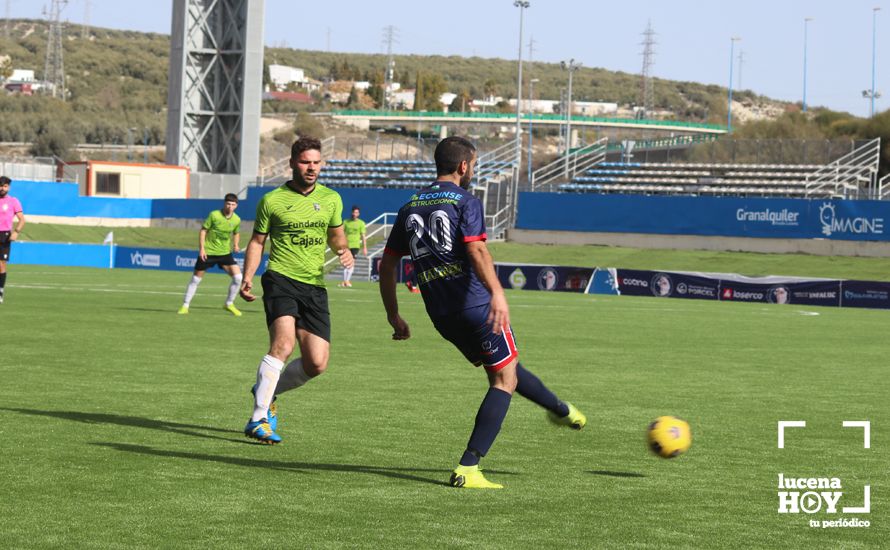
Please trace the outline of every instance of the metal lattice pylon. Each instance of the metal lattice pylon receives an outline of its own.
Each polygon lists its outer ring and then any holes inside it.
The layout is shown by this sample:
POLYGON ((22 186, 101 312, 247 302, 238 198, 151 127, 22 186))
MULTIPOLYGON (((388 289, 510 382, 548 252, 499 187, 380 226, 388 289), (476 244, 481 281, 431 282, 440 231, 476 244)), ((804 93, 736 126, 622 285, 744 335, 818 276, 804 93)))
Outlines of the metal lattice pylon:
POLYGON ((654 38, 656 33, 653 29, 650 20, 643 34, 644 40, 641 44, 643 46, 642 85, 642 91, 641 104, 646 114, 652 110, 654 102, 654 92, 652 78, 652 68, 654 64, 654 59, 655 51, 654 47, 656 43, 654 38))
POLYGON ((167 163, 187 166, 196 172, 255 175, 258 169, 260 104, 262 91, 263 37, 263 0, 174 0, 171 48, 167 152, 167 163))
POLYGON ((53 97, 65 99, 65 76, 64 69, 61 12, 67 4, 69 0, 52 0, 49 11, 45 11, 48 21, 48 37, 44 73, 44 79, 47 91, 53 97))

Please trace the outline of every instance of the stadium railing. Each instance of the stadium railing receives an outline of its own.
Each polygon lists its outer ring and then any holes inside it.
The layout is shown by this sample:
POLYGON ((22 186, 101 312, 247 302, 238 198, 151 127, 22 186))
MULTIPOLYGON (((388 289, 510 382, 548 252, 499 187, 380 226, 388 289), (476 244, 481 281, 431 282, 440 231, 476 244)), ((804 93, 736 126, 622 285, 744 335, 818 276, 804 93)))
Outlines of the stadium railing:
MULTIPOLYGON (((333 116, 378 118, 425 119, 491 119, 516 120, 516 113, 473 112, 395 111, 353 110, 332 111, 333 116)), ((598 123, 609 125, 652 126, 672 128, 678 130, 695 131, 726 132, 726 127, 721 125, 680 121, 586 116, 578 116, 572 115, 572 121, 582 123, 598 123)), ((523 113, 521 119, 525 121, 553 122, 558 124, 565 122, 565 115, 559 114, 543 114, 523 113)))
MULTIPOLYGON (((57 176, 57 168, 53 157, 37 157, 28 159, 16 158, 0 158, 0 175, 4 175, 14 180, 41 181, 62 181, 57 176)), ((73 181, 77 184, 79 179, 75 173, 74 175, 67 179, 63 178, 63 181, 73 181)))
POLYGON ((890 199, 890 172, 878 180, 875 199, 886 200, 890 199))
POLYGON ((806 197, 817 197, 828 196, 838 198, 859 198, 863 191, 875 186, 875 180, 877 175, 880 159, 881 139, 877 138, 866 143, 807 177, 806 192, 806 197))
POLYGON ((575 149, 533 172, 530 184, 531 191, 538 191, 547 186, 549 191, 553 189, 553 184, 558 180, 570 181, 578 174, 602 162, 605 158, 608 145, 608 138, 601 138, 592 144, 581 148, 575 149))
MULTIPOLYGON (((367 223, 366 226, 374 228, 366 234, 366 240, 370 241, 379 235, 385 241, 398 213, 395 212, 385 212, 367 223)), ((362 271, 366 271, 368 280, 370 278, 373 259, 383 253, 383 247, 379 246, 365 258, 360 258, 362 271), (366 261, 368 265, 364 265, 366 261)), ((337 255, 333 255, 330 248, 326 248, 325 253, 332 256, 324 263, 324 269, 326 273, 336 268, 338 259, 337 255)), ((357 264, 355 272, 359 272, 359 267, 357 264)))

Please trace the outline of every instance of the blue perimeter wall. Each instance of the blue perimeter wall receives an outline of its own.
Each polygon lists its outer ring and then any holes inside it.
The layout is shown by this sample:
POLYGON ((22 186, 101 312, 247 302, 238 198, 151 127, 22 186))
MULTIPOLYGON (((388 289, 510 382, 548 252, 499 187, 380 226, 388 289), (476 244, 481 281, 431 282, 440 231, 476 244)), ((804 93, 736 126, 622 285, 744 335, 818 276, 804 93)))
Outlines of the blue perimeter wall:
MULTIPOLYGON (((890 241, 890 231, 884 226, 890 218, 890 201, 691 197, 545 193, 522 192, 520 196, 517 225, 518 229, 625 233, 807 239, 817 238, 862 241, 890 241)), ((221 207, 221 199, 124 199, 78 196, 78 185, 71 183, 17 181, 13 183, 11 194, 21 200, 25 215, 72 216, 136 219, 166 218, 183 219, 203 219, 212 210, 221 207)), ((354 204, 362 208, 362 218, 369 221, 386 212, 395 212, 409 199, 414 190, 390 189, 333 188, 342 196, 345 216, 354 204)), ((246 221, 253 221, 258 200, 274 187, 252 187, 239 205, 238 214, 246 221)))
MULTIPOLYGON (((78 196, 78 184, 70 183, 38 182, 15 180, 9 192, 21 201, 25 215, 36 215, 70 217, 74 216, 131 219, 170 218, 185 219, 204 219, 211 210, 222 207, 222 196, 218 199, 128 199, 78 196)), ((370 221, 385 212, 396 212, 413 194, 413 190, 391 189, 333 188, 341 195, 344 205, 344 215, 347 217, 352 205, 361 206, 363 220, 370 221)), ((275 187, 250 187, 246 198, 239 202, 238 213, 243 220, 254 221, 258 200, 275 187)))
POLYGON ((568 231, 770 238, 853 240, 858 241, 890 241, 890 234, 885 226, 890 218, 890 201, 691 197, 544 193, 522 192, 519 199, 517 228, 532 230, 559 230, 568 231))

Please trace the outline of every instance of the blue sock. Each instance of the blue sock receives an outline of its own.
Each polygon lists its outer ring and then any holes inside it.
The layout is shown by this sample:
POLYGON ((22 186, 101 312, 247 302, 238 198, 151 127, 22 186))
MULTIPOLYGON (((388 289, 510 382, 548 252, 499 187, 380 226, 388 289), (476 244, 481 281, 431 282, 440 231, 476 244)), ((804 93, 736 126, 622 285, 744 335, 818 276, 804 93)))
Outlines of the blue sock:
POLYGON ((524 368, 521 363, 517 363, 517 374, 518 382, 516 391, 522 396, 550 411, 561 417, 565 417, 570 413, 567 405, 559 400, 534 374, 524 368))
POLYGON ((511 394, 496 388, 490 388, 481 404, 475 419, 475 425, 466 449, 460 461, 460 466, 474 466, 478 464, 481 458, 486 455, 493 443, 500 429, 510 404, 511 394))

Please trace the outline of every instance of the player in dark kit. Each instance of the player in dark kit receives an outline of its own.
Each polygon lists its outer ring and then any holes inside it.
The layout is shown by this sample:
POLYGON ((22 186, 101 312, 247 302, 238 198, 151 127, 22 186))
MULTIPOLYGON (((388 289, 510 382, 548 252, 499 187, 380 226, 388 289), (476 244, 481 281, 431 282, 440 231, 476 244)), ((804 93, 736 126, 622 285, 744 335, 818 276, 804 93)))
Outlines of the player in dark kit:
POLYGON ((449 137, 440 142, 435 151, 437 181, 416 193, 399 211, 380 266, 380 291, 389 322, 394 330, 393 339, 402 340, 410 337, 409 327, 399 314, 396 292, 396 277, 400 258, 410 253, 428 314, 441 335, 456 346, 472 364, 486 368, 490 386, 477 414, 473 431, 458 466, 451 475, 450 484, 456 487, 477 488, 502 488, 484 477, 478 465, 481 458, 487 454, 499 431, 514 391, 546 409, 553 423, 580 429, 586 424, 586 417, 571 404, 560 401, 541 381, 518 362, 518 352, 509 319, 508 305, 486 245, 486 234, 482 202, 467 190, 474 171, 477 153, 472 143, 462 137, 449 137))

